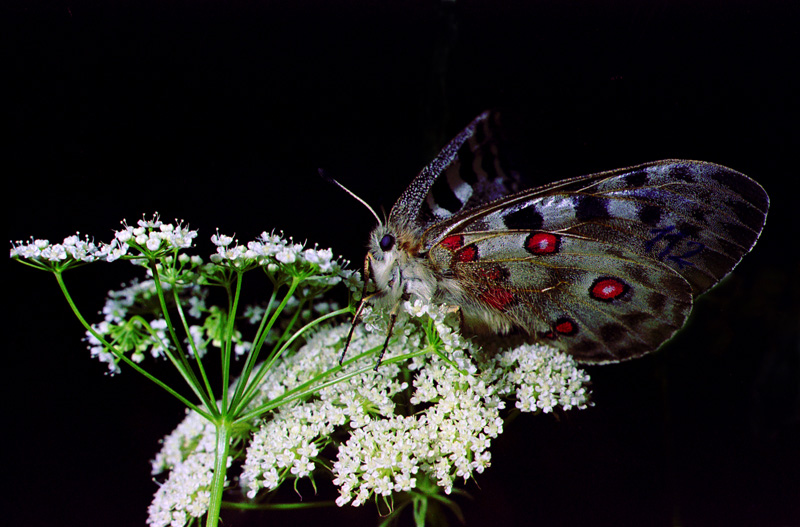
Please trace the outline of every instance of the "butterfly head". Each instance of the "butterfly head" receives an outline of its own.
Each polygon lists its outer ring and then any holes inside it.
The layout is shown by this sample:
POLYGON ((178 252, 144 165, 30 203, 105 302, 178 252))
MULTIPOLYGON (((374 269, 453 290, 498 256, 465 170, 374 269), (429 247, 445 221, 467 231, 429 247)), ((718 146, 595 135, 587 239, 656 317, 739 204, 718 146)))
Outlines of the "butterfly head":
POLYGON ((392 299, 399 299, 403 292, 402 277, 400 270, 400 264, 403 258, 397 234, 385 224, 379 224, 373 231, 370 237, 369 249, 365 263, 366 279, 373 279, 377 296, 388 297, 392 299))

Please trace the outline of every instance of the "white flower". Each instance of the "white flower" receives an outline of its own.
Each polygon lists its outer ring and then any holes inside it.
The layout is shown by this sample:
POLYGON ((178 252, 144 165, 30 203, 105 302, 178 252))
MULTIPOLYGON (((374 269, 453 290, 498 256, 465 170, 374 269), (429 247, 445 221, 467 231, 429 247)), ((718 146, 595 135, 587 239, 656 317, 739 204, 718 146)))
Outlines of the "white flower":
POLYGON ((145 245, 150 251, 154 251, 158 250, 161 245, 162 241, 160 237, 155 233, 151 232, 146 238, 145 245))
POLYGON ((108 243, 101 243, 99 246, 88 240, 81 240, 78 234, 66 237, 63 243, 51 245, 48 240, 32 240, 26 244, 19 242, 11 249, 11 258, 37 259, 42 261, 59 262, 91 262, 97 260, 112 262, 126 256, 130 245, 135 244, 150 251, 156 251, 163 248, 170 249, 183 249, 192 246, 192 241, 197 235, 197 231, 191 230, 180 222, 174 224, 162 223, 157 214, 150 220, 139 220, 138 227, 132 227, 122 221, 123 229, 114 232, 114 238, 108 243))
MULTIPOLYGON (((148 509, 148 515, 147 524, 153 527, 177 527, 185 525, 190 518, 198 518, 207 512, 210 499, 210 487, 213 476, 214 454, 195 451, 183 461, 173 467, 166 482, 161 485, 148 509)), ((228 466, 232 461, 232 457, 228 458, 228 466)))
POLYGON ((128 227, 128 228, 115 232, 115 237, 118 241, 122 243, 126 243, 133 238, 132 232, 132 228, 128 227))
POLYGON ((404 301, 404 309, 411 315, 415 317, 421 317, 430 312, 430 304, 426 303, 421 299, 417 297, 412 304, 411 300, 404 301))
POLYGON ((279 250, 275 256, 276 260, 282 263, 289 264, 295 262, 297 258, 297 253, 291 248, 285 247, 279 250))
POLYGON ((178 426, 175 430, 164 439, 162 449, 151 463, 153 476, 159 474, 185 461, 187 452, 194 452, 213 453, 215 448, 215 430, 214 425, 195 412, 186 410, 187 416, 178 426))
POLYGON ((232 236, 217 234, 211 236, 211 241, 216 245, 222 247, 227 247, 232 242, 234 238, 232 236))

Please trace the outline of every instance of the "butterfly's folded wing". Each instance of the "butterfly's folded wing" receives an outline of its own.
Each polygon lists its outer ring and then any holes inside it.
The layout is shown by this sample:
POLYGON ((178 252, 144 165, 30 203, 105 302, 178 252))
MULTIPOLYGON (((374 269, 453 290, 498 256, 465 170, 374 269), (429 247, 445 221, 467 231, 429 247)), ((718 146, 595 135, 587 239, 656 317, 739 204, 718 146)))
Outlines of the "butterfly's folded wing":
POLYGON ((573 179, 499 199, 464 212, 431 226, 423 237, 433 266, 455 283, 463 285, 466 316, 480 326, 481 314, 490 327, 501 325, 497 321, 511 321, 511 325, 548 339, 585 362, 609 362, 634 357, 655 349, 685 322, 693 297, 710 288, 729 272, 753 246, 763 227, 768 206, 768 196, 758 184, 736 171, 711 163, 671 160, 573 179))

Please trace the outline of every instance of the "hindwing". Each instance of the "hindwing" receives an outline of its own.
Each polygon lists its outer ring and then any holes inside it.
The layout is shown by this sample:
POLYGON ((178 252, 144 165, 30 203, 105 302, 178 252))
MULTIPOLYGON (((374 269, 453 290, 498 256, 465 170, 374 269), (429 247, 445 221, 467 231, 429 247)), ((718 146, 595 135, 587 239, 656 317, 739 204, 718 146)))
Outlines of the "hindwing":
POLYGON ((692 293, 689 283, 667 266, 620 246, 578 236, 545 231, 496 231, 450 235, 432 249, 429 257, 464 288, 459 300, 466 328, 479 332, 502 332, 517 328, 546 341, 585 362, 612 362, 634 357, 655 349, 682 326, 692 306, 692 293))

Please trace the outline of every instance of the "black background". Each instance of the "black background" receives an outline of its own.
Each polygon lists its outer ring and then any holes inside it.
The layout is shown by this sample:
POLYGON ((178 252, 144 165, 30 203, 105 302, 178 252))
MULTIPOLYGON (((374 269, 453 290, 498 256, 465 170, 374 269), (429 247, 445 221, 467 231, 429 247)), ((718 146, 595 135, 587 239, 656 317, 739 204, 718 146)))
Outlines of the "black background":
MULTIPOLYGON (((767 226, 756 248, 721 286, 699 300, 689 325, 661 352, 631 363, 592 369, 594 407, 586 411, 517 419, 493 445, 493 467, 466 485, 473 499, 460 499, 469 525, 613 526, 800 526, 800 342, 798 338, 798 148, 798 11, 793 2, 748 1, 474 2, 172 2, 26 2, 4 7, 5 111, 9 113, 4 197, 9 240, 42 237, 57 241, 77 230, 107 240, 120 221, 159 211, 164 219, 181 218, 200 230, 199 254, 212 252, 208 239, 216 227, 245 241, 274 228, 327 247, 358 263, 373 219, 362 206, 319 179, 315 169, 323 167, 376 207, 389 208, 414 175, 448 139, 485 108, 501 108, 523 125, 533 176, 543 182, 669 157, 700 159, 726 164, 759 180, 773 199, 767 226)), ((9 525, 143 525, 153 491, 148 461, 183 415, 179 404, 130 371, 109 378, 83 347, 82 333, 51 277, 7 261, 7 336, 4 365, 4 521, 9 525)), ((320 511, 224 514, 224 525, 375 525, 373 506, 320 511)), ((96 265, 66 275, 85 314, 100 309, 104 293, 135 274, 126 264, 96 265)))

